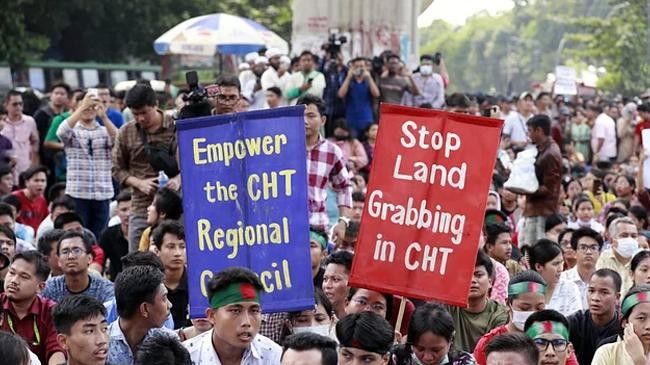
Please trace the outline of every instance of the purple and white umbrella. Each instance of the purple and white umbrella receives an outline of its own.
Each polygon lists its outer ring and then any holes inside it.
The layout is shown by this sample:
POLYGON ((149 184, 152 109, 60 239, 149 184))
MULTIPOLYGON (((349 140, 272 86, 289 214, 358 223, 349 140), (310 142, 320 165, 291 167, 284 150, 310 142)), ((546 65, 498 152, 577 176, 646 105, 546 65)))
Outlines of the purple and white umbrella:
POLYGON ((287 55, 289 50, 288 43, 276 34, 253 20, 223 13, 217 13, 197 17, 186 20, 173 27, 154 41, 154 49, 159 55, 172 54, 203 55, 208 56, 218 54, 237 54, 241 55, 251 52, 257 52, 262 46, 278 48, 287 55))

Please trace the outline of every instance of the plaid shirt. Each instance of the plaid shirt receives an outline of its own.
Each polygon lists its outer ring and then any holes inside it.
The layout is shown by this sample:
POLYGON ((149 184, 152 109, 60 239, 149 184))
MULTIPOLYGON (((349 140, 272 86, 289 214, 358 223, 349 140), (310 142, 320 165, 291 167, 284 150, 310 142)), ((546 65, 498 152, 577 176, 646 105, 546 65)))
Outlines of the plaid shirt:
MULTIPOLYGON (((123 187, 127 177, 132 176, 141 179, 153 178, 158 176, 158 172, 153 169, 150 164, 139 131, 139 125, 134 120, 120 127, 115 143, 115 147, 113 150, 113 176, 123 187)), ((151 145, 164 146, 171 146, 171 150, 176 150, 176 131, 173 118, 159 110, 158 111, 163 117, 162 127, 153 133, 146 132, 148 143, 151 145)), ((131 214, 137 216, 146 216, 146 210, 153 200, 153 195, 148 196, 134 188, 131 209, 131 214)))
POLYGON ((351 196, 352 190, 347 169, 344 164, 345 159, 341 150, 334 144, 320 137, 319 140, 313 148, 307 151, 308 190, 310 221, 310 225, 316 226, 321 228, 327 230, 329 221, 326 209, 327 187, 330 182, 332 188, 337 194, 337 205, 340 206, 352 207, 352 201, 351 196))
POLYGON ((70 127, 66 118, 58 127, 57 135, 64 145, 67 161, 67 171, 66 194, 76 199, 100 200, 107 200, 112 198, 114 194, 111 172, 112 163, 111 152, 114 141, 109 135, 105 127, 94 121, 93 127, 87 128, 79 122, 75 124, 74 128, 70 127))

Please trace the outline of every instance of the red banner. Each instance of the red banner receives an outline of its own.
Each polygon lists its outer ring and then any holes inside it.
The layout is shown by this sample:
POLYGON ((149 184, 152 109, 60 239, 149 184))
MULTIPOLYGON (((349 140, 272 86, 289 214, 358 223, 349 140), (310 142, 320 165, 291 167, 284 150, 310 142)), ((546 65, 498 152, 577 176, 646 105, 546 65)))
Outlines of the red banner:
POLYGON ((465 306, 473 272, 488 191, 496 158, 502 121, 498 120, 455 113, 382 104, 380 110, 380 123, 362 221, 349 282, 353 286, 428 300, 434 300, 454 305, 465 306))

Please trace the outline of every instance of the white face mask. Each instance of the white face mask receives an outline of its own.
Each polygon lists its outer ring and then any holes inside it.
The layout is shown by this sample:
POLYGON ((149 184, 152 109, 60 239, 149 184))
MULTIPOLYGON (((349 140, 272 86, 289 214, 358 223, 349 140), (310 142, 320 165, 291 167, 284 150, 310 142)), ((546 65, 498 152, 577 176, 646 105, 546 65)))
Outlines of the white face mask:
POLYGON ((311 333, 315 333, 324 336, 329 336, 330 324, 325 324, 327 325, 323 325, 304 327, 293 327, 293 333, 295 334, 300 333, 304 333, 308 332, 311 333))
POLYGON ((430 65, 421 65, 420 68, 420 73, 423 75, 431 75, 433 72, 433 67, 430 65))
POLYGON ((526 320, 528 319, 530 315, 531 315, 536 312, 534 311, 518 311, 513 309, 512 320, 513 325, 518 329, 518 330, 523 332, 526 320))
POLYGON ((633 256, 637 252, 639 247, 638 242, 635 238, 630 237, 626 237, 617 240, 618 244, 616 250, 621 256, 625 258, 629 258, 633 256))

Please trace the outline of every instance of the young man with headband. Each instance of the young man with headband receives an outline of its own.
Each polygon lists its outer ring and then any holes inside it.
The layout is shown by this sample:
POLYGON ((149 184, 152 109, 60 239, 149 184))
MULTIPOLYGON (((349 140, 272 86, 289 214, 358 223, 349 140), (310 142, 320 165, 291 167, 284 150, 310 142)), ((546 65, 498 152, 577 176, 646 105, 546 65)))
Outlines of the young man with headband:
POLYGON ((526 322, 525 327, 525 332, 527 336, 533 340, 539 351, 539 364, 553 364, 564 365, 569 364, 568 359, 573 347, 569 341, 569 336, 568 321, 563 315, 556 311, 552 310, 542 310, 531 315, 526 322))
POLYGON ((213 329, 183 343, 189 352, 194 365, 244 364, 248 365, 279 364, 282 352, 281 347, 265 336, 258 334, 261 322, 261 316, 260 295, 263 288, 257 276, 251 271, 245 268, 237 267, 230 267, 216 274, 208 283, 207 288, 210 307, 206 311, 206 316, 213 325, 213 329))
POLYGON ((360 313, 347 315, 336 324, 336 334, 340 344, 339 355, 339 365, 350 365, 362 363, 369 365, 387 365, 390 359, 390 352, 394 337, 394 331, 392 326, 383 318, 375 313, 366 311, 360 313))
POLYGON ((533 341, 524 334, 514 333, 507 333, 496 337, 485 349, 488 365, 538 365, 539 353, 533 341))

